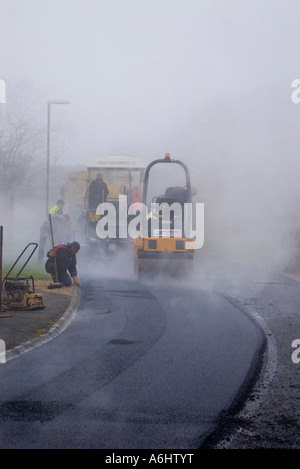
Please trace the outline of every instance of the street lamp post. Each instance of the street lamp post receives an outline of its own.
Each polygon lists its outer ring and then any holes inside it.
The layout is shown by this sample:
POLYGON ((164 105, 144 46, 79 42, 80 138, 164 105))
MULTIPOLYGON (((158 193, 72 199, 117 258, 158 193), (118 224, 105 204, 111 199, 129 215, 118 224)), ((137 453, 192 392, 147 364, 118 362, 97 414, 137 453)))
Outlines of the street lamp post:
POLYGON ((46 219, 48 218, 49 206, 49 196, 50 164, 50 110, 51 104, 70 104, 70 102, 66 100, 60 99, 56 99, 54 100, 48 101, 47 106, 47 159, 46 180, 46 219))

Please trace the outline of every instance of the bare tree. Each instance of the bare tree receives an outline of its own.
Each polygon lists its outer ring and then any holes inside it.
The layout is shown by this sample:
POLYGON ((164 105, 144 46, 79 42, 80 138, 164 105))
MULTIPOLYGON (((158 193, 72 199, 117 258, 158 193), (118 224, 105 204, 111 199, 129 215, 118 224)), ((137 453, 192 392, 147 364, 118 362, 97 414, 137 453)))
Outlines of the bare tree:
POLYGON ((35 185, 30 183, 28 179, 32 170, 33 164, 38 162, 44 149, 45 141, 44 130, 34 115, 36 102, 31 96, 34 96, 32 86, 27 82, 23 82, 11 89, 8 88, 8 95, 7 104, 1 104, 0 125, 0 197, 5 203, 7 211, 12 213, 16 198, 20 199, 26 195, 29 187, 31 192, 35 190, 35 185))

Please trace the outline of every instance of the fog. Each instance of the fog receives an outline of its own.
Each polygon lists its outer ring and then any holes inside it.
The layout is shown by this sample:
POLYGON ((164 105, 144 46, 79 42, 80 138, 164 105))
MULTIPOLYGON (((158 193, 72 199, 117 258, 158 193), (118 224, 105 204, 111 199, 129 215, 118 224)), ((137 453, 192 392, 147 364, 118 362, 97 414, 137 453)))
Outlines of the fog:
MULTIPOLYGON (((84 165, 95 156, 124 154, 143 157, 147 163, 168 153, 186 163, 190 169, 192 183, 198 190, 196 201, 205 203, 205 248, 209 253, 273 265, 278 261, 284 265, 290 261, 293 246, 285 242, 298 232, 299 181, 300 106, 292 102, 292 83, 300 74, 297 56, 300 34, 298 22, 300 7, 299 1, 243 0, 24 0, 0 0, 0 78, 6 81, 7 93, 6 109, 12 104, 14 86, 25 81, 31 84, 36 115, 45 132, 45 155, 41 159, 46 158, 46 105, 48 100, 63 99, 70 101, 67 106, 51 105, 52 149, 56 144, 57 133, 53 131, 59 127, 65 143, 62 151, 55 155, 55 164, 65 166, 84 165)), ((22 241, 38 241, 40 226, 44 220, 45 202, 42 198, 29 203, 22 201, 16 206, 14 239, 20 241, 18 228, 22 219, 22 241)), ((59 197, 59 185, 53 181, 54 170, 52 165, 51 205, 59 197)), ((2 211, 0 222, 5 225, 5 215, 2 211)))

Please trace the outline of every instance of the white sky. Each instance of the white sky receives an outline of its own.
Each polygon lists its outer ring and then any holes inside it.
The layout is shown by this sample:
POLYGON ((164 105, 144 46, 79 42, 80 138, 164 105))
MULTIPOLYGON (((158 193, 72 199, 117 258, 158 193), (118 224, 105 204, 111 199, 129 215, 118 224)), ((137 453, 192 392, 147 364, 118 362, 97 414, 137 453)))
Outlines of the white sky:
POLYGON ((298 76, 297 47, 300 35, 298 24, 300 1, 159 0, 0 0, 0 36, 1 56, 0 77, 6 80, 8 87, 26 78, 42 91, 46 99, 63 98, 71 101, 71 107, 52 110, 72 124, 75 133, 72 148, 77 154, 76 159, 80 161, 83 149, 101 153, 118 146, 149 153, 162 154, 177 148, 179 129, 190 125, 190 120, 208 106, 217 107, 222 99, 245 101, 256 93, 268 91, 277 85, 277 91, 289 102, 291 81, 298 76))

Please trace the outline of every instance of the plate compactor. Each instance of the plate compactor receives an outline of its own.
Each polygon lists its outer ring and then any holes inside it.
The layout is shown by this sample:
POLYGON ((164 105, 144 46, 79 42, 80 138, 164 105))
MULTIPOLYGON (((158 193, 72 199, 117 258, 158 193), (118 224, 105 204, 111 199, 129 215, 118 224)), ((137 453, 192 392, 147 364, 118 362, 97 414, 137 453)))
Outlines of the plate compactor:
POLYGON ((32 275, 24 277, 20 277, 20 275, 26 265, 34 253, 38 245, 37 243, 29 243, 24 249, 11 268, 2 282, 4 294, 4 300, 5 308, 16 310, 14 309, 23 310, 31 310, 44 309, 45 305, 43 301, 43 297, 41 293, 36 293, 35 288, 34 279, 32 275), (18 262, 30 246, 34 246, 29 256, 24 264, 15 277, 8 277, 18 262))

